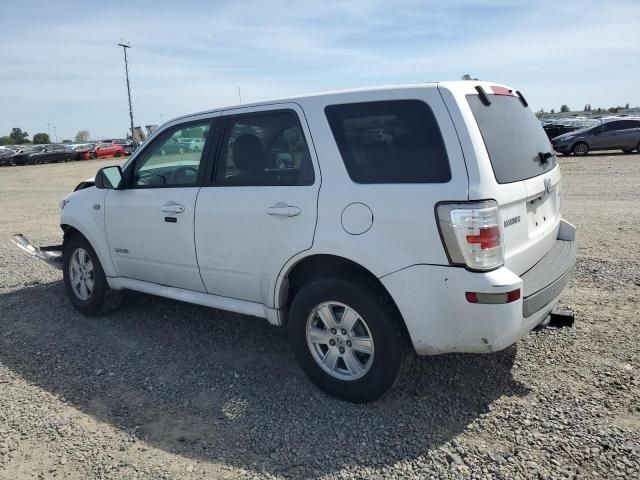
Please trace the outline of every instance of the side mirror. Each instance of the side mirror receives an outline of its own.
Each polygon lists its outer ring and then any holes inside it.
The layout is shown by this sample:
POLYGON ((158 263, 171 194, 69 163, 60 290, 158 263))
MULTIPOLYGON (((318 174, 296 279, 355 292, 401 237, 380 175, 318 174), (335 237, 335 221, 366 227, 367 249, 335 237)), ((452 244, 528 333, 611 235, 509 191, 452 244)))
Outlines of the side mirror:
POLYGON ((123 176, 122 171, 120 166, 112 166, 108 167, 105 167, 99 170, 96 175, 94 180, 96 188, 101 189, 117 189, 123 186, 123 176))

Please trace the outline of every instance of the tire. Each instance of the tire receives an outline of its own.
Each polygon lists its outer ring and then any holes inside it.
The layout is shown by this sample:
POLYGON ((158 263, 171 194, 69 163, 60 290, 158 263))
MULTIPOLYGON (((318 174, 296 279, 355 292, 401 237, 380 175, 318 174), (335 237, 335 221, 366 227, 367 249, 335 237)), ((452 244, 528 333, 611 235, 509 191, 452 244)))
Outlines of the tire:
POLYGON ((321 278, 312 281, 301 288, 291 303, 289 322, 289 338, 291 347, 302 369, 313 383, 328 394, 347 401, 358 403, 372 401, 380 397, 396 383, 410 358, 400 316, 392 302, 379 286, 366 281, 349 281, 342 278, 321 278), (353 326, 346 331, 341 328, 344 312, 349 312, 347 321, 353 326), (329 327, 331 321, 335 321, 334 327, 329 327), (356 348, 356 339, 362 350, 356 348))
POLYGON ((119 157, 121 156, 121 152, 120 151, 116 151, 115 153, 115 157, 119 157))
POLYGON ((122 299, 122 293, 111 289, 108 284, 101 264, 94 250, 88 241, 80 234, 74 234, 65 243, 63 249, 63 276, 66 292, 71 302, 76 309, 85 315, 92 316, 99 316, 115 310, 120 306, 122 299), (83 277, 87 280, 82 281, 83 277), (80 287, 84 284, 85 288, 80 287))
POLYGON ((630 153, 634 152, 633 151, 633 149, 622 149, 623 152, 627 154, 630 153))
POLYGON ((574 155, 585 156, 587 155, 589 151, 589 147, 587 143, 583 142, 579 142, 572 146, 572 152, 574 155))

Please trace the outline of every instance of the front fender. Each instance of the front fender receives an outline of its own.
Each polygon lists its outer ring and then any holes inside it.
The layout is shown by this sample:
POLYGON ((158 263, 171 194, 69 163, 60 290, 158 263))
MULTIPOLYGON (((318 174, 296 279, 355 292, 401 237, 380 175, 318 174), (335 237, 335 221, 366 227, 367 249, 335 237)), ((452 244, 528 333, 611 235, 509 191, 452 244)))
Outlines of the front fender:
POLYGON ((66 202, 63 208, 61 218, 61 225, 63 229, 70 227, 80 232, 89 242, 95 251, 107 277, 117 276, 117 272, 111 258, 105 227, 105 200, 107 190, 101 190, 94 187, 89 187, 72 193, 66 198, 66 202))

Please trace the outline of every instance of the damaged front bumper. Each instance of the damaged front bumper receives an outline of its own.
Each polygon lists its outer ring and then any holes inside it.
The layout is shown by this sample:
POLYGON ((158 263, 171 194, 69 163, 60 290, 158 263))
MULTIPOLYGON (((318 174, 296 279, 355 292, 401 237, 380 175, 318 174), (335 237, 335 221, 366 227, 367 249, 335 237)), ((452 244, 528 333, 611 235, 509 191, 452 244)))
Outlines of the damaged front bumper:
POLYGON ((62 245, 38 247, 34 247, 25 236, 21 234, 18 234, 9 240, 19 248, 32 256, 41 260, 58 269, 63 270, 63 264, 62 245))

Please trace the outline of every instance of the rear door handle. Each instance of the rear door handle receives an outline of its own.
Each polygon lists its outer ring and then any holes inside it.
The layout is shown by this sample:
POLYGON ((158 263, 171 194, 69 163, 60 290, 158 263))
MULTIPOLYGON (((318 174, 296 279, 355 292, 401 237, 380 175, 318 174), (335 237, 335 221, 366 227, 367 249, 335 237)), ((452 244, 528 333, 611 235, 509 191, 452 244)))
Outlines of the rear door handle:
POLYGON ((292 217, 300 215, 301 209, 295 206, 289 205, 283 202, 278 202, 272 206, 267 208, 267 214, 275 216, 292 217))
POLYGON ((168 203, 162 206, 161 210, 166 213, 172 213, 177 214, 181 213, 185 211, 185 207, 183 205, 175 203, 176 202, 168 202, 168 203))

